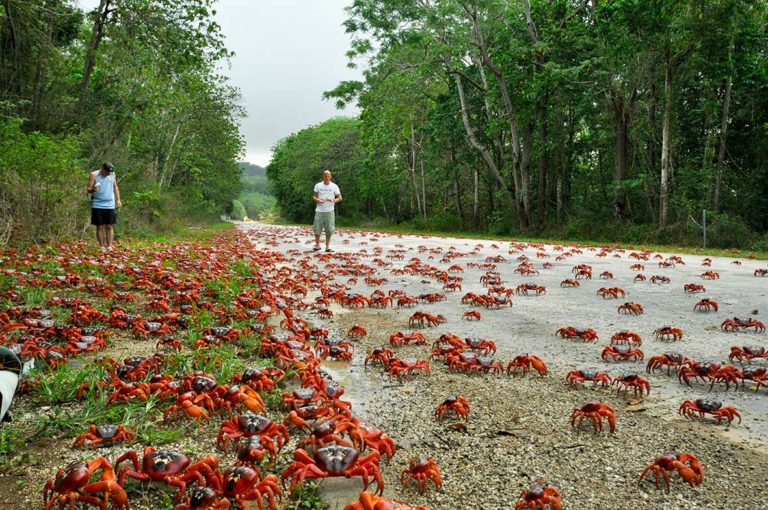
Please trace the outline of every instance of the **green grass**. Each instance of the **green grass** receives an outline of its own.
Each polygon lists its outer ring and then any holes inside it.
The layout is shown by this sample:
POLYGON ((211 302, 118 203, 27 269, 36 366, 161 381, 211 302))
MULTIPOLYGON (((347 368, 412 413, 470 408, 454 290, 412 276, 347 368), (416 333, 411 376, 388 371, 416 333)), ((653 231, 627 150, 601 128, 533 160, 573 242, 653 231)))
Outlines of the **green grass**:
POLYGON ((234 228, 234 224, 227 222, 216 222, 200 227, 193 227, 189 226, 161 234, 156 234, 126 238, 125 240, 133 249, 152 248, 154 244, 161 243, 171 243, 208 241, 216 235, 234 228))
POLYGON ((102 367, 94 365, 83 367, 78 367, 66 364, 61 364, 54 370, 44 373, 37 370, 30 372, 29 377, 39 380, 39 386, 35 389, 34 394, 38 399, 43 401, 47 405, 61 404, 76 400, 78 389, 82 384, 87 383, 91 384, 91 393, 93 393, 93 385, 106 375, 106 370, 102 367))
MULTIPOLYGON (((741 258, 750 255, 759 260, 768 260, 768 252, 743 249, 737 249, 737 253, 732 253, 729 249, 717 248, 710 248, 704 249, 694 246, 615 242, 589 240, 566 240, 555 237, 543 237, 500 235, 484 232, 460 230, 453 231, 437 230, 420 230, 411 226, 395 225, 384 226, 348 227, 342 227, 337 225, 337 229, 355 232, 373 232, 436 237, 449 237, 461 239, 507 242, 520 242, 550 244, 592 246, 596 247, 607 246, 614 248, 638 251, 647 250, 665 253, 677 253, 716 257, 741 258)), ((306 227, 309 225, 280 221, 276 221, 271 224, 290 226, 306 227)))
POLYGON ((318 494, 318 484, 314 482, 306 482, 302 485, 300 485, 295 488, 291 495, 291 501, 286 508, 289 510, 324 510, 330 508, 321 498, 318 494))

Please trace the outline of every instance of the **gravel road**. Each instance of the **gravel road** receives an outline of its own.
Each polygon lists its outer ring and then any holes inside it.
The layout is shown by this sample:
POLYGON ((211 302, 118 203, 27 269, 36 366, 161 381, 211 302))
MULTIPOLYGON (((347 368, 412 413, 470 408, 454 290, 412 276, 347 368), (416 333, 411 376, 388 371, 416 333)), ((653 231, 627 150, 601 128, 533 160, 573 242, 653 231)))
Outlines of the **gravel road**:
MULTIPOLYGON (((393 275, 390 270, 403 267, 413 257, 444 270, 455 263, 464 267, 462 290, 448 294, 447 301, 401 310, 344 310, 334 306, 334 319, 309 318, 342 334, 354 323, 366 326, 370 334, 358 343, 353 363, 329 365, 363 419, 387 431, 400 446, 397 455, 384 470, 387 487, 384 495, 436 510, 462 508, 500 509, 513 507, 522 489, 539 479, 562 490, 564 509, 624 508, 653 509, 679 508, 738 509, 768 508, 762 494, 768 458, 764 440, 768 422, 765 388, 756 394, 748 389, 724 391, 695 381, 690 389, 665 374, 648 375, 652 385, 651 395, 640 402, 610 390, 587 387, 571 389, 563 381, 567 371, 593 366, 613 376, 633 371, 645 375, 644 362, 605 363, 599 355, 613 333, 627 329, 641 334, 646 359, 672 349, 697 360, 726 361, 732 345, 768 345, 762 333, 723 333, 718 326, 727 317, 765 314, 768 279, 753 276, 754 269, 764 267, 766 262, 715 257, 710 268, 702 267, 703 256, 680 255, 686 264, 662 270, 655 259, 639 261, 628 258, 632 250, 611 252, 607 257, 598 257, 599 249, 585 248, 561 261, 554 260, 562 251, 548 244, 510 252, 511 243, 345 231, 334 237, 333 245, 337 252, 330 258, 310 252, 311 236, 308 229, 254 225, 244 226, 256 242, 317 264, 317 270, 330 271, 351 261, 373 265, 375 256, 393 263, 378 274, 389 281, 376 288, 404 290, 410 295, 443 291, 439 281, 419 275, 393 275), (410 313, 421 309, 446 316, 446 324, 424 331, 430 343, 443 333, 491 339, 499 346, 496 358, 504 363, 519 353, 536 354, 546 361, 551 370, 547 377, 469 376, 449 372, 436 360, 430 376, 418 376, 401 385, 388 380, 379 369, 364 371, 361 364, 367 350, 383 343, 395 331, 406 330, 410 313), (480 309, 482 320, 473 323, 460 318, 470 308, 459 301, 465 292, 487 293, 479 279, 486 271, 469 266, 499 255, 506 259, 496 265, 506 288, 529 282, 545 286, 548 292, 540 296, 514 296, 514 306, 493 310, 480 309), (656 456, 671 452, 695 452, 707 472, 702 486, 690 488, 674 475, 670 495, 656 490, 650 481, 637 485, 638 475, 656 456), (744 420, 729 429, 712 421, 689 421, 676 414, 681 401, 701 397, 714 398, 737 407, 744 420), (437 461, 444 479, 443 490, 419 495, 413 487, 402 489, 398 477, 412 455, 429 455, 437 461), (618 426, 614 434, 573 431, 568 420, 572 410, 595 398, 616 408, 618 426), (463 394, 473 407, 465 428, 450 420, 439 425, 433 418, 434 407, 451 394, 463 394), (594 328, 601 339, 589 344, 558 339, 554 331, 566 325, 594 328), (577 264, 591 264, 594 280, 581 280, 579 288, 560 288, 561 280, 574 277, 570 269, 577 264), (683 340, 673 343, 654 340, 652 332, 665 324, 683 329, 683 340), (637 272, 629 269, 637 262, 646 265, 643 274, 668 276, 669 285, 633 281, 637 272), (525 278, 513 272, 524 253, 541 274, 525 278), (618 315, 617 305, 630 300, 644 305, 643 316, 618 315), (693 304, 704 296, 719 302, 718 313, 693 312, 693 304), (598 287, 623 287, 627 298, 619 300, 604 299, 596 294, 598 287), (682 292, 684 283, 704 283, 707 293, 690 295, 682 292), (699 276, 705 269, 719 272, 719 280, 704 281, 699 276), (449 262, 440 261, 449 250, 464 255, 449 262), (597 278, 604 270, 614 273, 611 281, 597 278)), ((324 480, 322 489, 333 505, 354 499, 360 485, 354 480, 324 480)), ((401 357, 428 357, 429 347, 404 347, 396 353, 401 357)), ((359 278, 349 291, 369 295, 374 289, 359 278)), ((346 283, 348 276, 337 276, 335 282, 346 283)))

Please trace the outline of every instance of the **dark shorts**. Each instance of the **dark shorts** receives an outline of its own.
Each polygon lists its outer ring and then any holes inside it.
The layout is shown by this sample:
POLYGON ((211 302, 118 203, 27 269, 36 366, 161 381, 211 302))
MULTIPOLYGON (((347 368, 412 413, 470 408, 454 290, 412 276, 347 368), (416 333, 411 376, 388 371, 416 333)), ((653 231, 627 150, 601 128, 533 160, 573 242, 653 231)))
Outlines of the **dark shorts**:
POLYGON ((117 223, 116 213, 115 209, 107 209, 91 208, 91 224, 96 226, 107 225, 113 225, 117 223))

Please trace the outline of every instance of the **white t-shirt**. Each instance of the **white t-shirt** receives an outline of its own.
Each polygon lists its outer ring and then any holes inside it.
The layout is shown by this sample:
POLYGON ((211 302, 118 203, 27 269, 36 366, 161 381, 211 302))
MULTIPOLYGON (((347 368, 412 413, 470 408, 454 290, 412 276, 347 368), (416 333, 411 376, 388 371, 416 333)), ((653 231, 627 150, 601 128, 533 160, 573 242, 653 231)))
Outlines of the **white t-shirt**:
MULTIPOLYGON (((336 196, 341 194, 338 186, 332 182, 326 185, 321 181, 314 186, 314 193, 316 193, 319 199, 335 199, 336 196)), ((316 208, 316 212, 330 212, 334 211, 335 203, 331 201, 327 202, 317 203, 316 208)))

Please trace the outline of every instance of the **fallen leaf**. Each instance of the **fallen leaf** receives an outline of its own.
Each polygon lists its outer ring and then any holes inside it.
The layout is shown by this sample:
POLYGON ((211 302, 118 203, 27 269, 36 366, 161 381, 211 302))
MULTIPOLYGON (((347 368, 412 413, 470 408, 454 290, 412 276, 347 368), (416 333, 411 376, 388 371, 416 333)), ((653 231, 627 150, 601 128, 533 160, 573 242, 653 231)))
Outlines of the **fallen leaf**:
POLYGON ((529 439, 530 435, 527 430, 523 429, 505 429, 497 431, 497 435, 510 436, 516 437, 522 439, 529 439))
POLYGON ((640 412, 648 410, 645 406, 641 405, 630 405, 625 408, 625 411, 630 412, 640 412))

